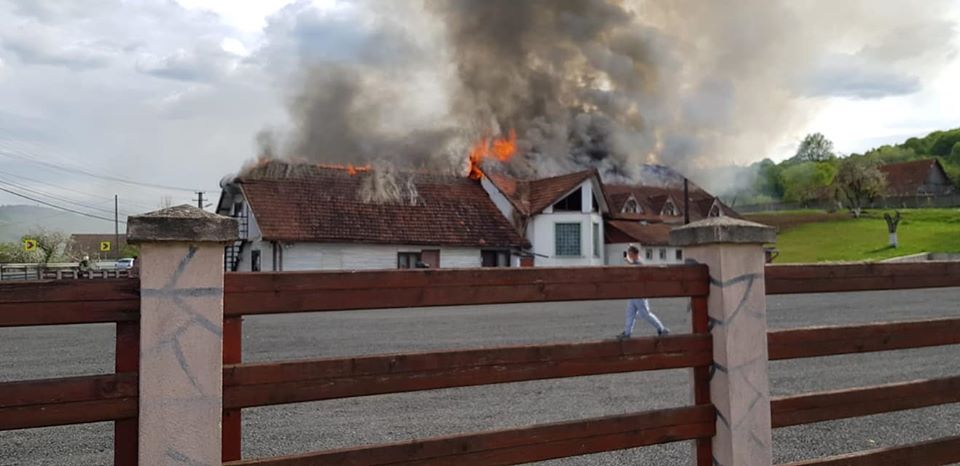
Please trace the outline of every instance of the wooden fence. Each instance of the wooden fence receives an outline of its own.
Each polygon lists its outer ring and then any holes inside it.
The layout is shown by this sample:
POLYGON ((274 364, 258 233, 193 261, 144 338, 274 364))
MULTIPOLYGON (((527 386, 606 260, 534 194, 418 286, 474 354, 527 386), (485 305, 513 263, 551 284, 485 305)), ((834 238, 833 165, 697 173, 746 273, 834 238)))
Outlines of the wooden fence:
MULTIPOLYGON (((422 270, 412 271, 227 274, 224 281, 223 460, 230 465, 452 464, 475 465, 513 464, 684 440, 698 440, 697 464, 711 464, 710 441, 715 432, 716 416, 710 401, 708 378, 713 355, 706 312, 711 279, 705 265, 661 267, 614 267, 571 269, 422 270), (694 368, 694 403, 684 407, 382 445, 364 446, 275 458, 240 459, 241 411, 250 407, 445 388, 674 368, 694 368), (537 345, 252 364, 241 362, 242 317, 247 315, 368 309, 617 299, 637 297, 690 297, 693 314, 693 333, 658 338, 537 345)), ((0 430, 41 427, 103 421, 115 421, 115 464, 137 464, 139 280, 10 282, 0 285, 0 326, 54 325, 111 322, 116 324, 116 368, 113 374, 0 383, 0 430)), ((776 330, 768 333, 769 360, 779 360, 960 344, 960 317, 932 320, 776 330)), ((772 423, 775 428, 960 402, 960 376, 778 397, 771 400, 772 423)), ((960 286, 960 263, 766 266, 765 281, 767 294, 840 292, 960 286)), ((960 435, 925 442, 794 464, 945 464, 960 461, 960 435)))

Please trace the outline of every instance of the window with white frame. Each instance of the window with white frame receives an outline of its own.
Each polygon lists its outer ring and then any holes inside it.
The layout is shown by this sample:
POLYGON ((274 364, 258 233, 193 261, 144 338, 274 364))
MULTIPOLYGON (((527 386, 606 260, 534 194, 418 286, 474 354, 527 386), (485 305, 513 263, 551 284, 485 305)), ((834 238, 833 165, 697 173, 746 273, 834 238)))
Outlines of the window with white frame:
POLYGON ((626 202, 622 210, 625 213, 642 213, 638 203, 635 199, 631 197, 626 202))
POLYGON ((555 255, 561 257, 577 257, 581 256, 581 223, 555 223, 555 255))
POLYGON ((666 248, 660 248, 659 251, 659 258, 661 261, 665 261, 667 258, 667 252, 666 248))
POLYGON ((653 259, 653 250, 650 248, 646 248, 645 251, 645 259, 649 261, 653 259))
POLYGON ((676 249, 675 252, 675 257, 678 262, 683 260, 683 253, 682 249, 676 249))

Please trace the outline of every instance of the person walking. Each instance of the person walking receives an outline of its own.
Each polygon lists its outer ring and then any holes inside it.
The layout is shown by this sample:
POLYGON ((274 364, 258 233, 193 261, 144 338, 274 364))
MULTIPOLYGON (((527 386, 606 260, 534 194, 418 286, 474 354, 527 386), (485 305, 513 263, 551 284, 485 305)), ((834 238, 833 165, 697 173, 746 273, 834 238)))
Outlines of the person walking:
MULTIPOLYGON (((637 298, 628 300, 626 311, 626 319, 624 331, 616 337, 621 340, 630 338, 632 334, 636 319, 638 315, 649 323, 657 330, 658 336, 668 335, 670 333, 669 329, 665 327, 656 315, 650 312, 648 299, 644 298, 637 298)), ((643 265, 640 259, 639 249, 636 246, 632 245, 628 248, 625 260, 628 264, 635 265, 643 265)))

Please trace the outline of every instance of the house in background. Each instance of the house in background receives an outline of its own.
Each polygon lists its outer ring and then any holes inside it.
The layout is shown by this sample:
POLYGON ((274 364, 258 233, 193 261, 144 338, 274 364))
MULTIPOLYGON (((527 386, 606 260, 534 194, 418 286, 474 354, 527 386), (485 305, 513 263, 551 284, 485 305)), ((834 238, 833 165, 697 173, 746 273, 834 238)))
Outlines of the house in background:
MULTIPOLYGON (((427 267, 438 268, 620 265, 628 245, 638 245, 646 264, 683 263, 683 250, 668 245, 670 229, 685 222, 683 177, 666 167, 654 166, 661 185, 604 184, 596 170, 586 170, 548 178, 523 180, 485 169, 479 179, 423 173, 398 174, 394 179, 368 169, 330 167, 273 161, 259 165, 223 185, 217 213, 239 219, 241 239, 226 248, 225 270, 240 271, 350 270, 427 267), (392 193, 387 200, 369 194, 379 190, 392 193), (664 182, 665 174, 680 180, 680 184, 664 182)), ((740 217, 736 212, 691 182, 689 196, 690 221, 721 215, 740 217)))
POLYGON ((885 176, 887 183, 886 197, 934 197, 954 194, 958 190, 949 179, 939 160, 932 158, 907 162, 882 165, 878 168, 885 176))
POLYGON ((351 270, 427 267, 458 268, 489 266, 519 266, 519 252, 528 245, 477 182, 468 178, 427 174, 404 175, 400 183, 393 184, 369 170, 329 167, 273 161, 252 168, 238 178, 224 184, 216 212, 239 219, 241 240, 227 247, 225 266, 226 270, 245 271, 351 270), (371 199, 372 193, 392 192, 390 199, 371 199))
MULTIPOLYGON (((607 265, 621 264, 627 248, 632 244, 640 247, 642 260, 648 264, 671 264, 683 262, 683 250, 669 244, 670 230, 684 223, 686 217, 683 181, 683 176, 667 167, 657 166, 646 166, 645 168, 658 172, 658 185, 642 185, 608 184, 604 185, 610 211, 606 218, 605 252, 607 265)), ((689 208, 689 221, 695 221, 710 217, 727 216, 740 218, 738 213, 694 183, 688 182, 689 208)))
POLYGON ((125 234, 119 235, 119 244, 117 244, 117 236, 113 234, 71 234, 66 253, 72 259, 78 260, 85 256, 89 256, 91 260, 114 259, 120 259, 127 245, 125 234), (102 250, 105 244, 110 248, 107 252, 102 250))
POLYGON ((498 173, 485 171, 480 184, 505 218, 509 219, 516 229, 531 245, 526 265, 547 266, 578 266, 601 265, 605 264, 604 233, 604 216, 608 211, 603 185, 596 170, 586 170, 559 176, 533 180, 520 180, 498 173))

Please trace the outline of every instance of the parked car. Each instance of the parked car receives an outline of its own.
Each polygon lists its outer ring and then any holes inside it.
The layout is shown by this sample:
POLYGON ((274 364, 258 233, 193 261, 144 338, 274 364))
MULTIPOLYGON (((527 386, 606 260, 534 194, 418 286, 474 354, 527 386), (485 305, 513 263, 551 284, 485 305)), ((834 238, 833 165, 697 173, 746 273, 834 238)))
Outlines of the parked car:
POLYGON ((116 264, 116 268, 120 270, 128 270, 134 267, 135 258, 120 258, 116 264))

